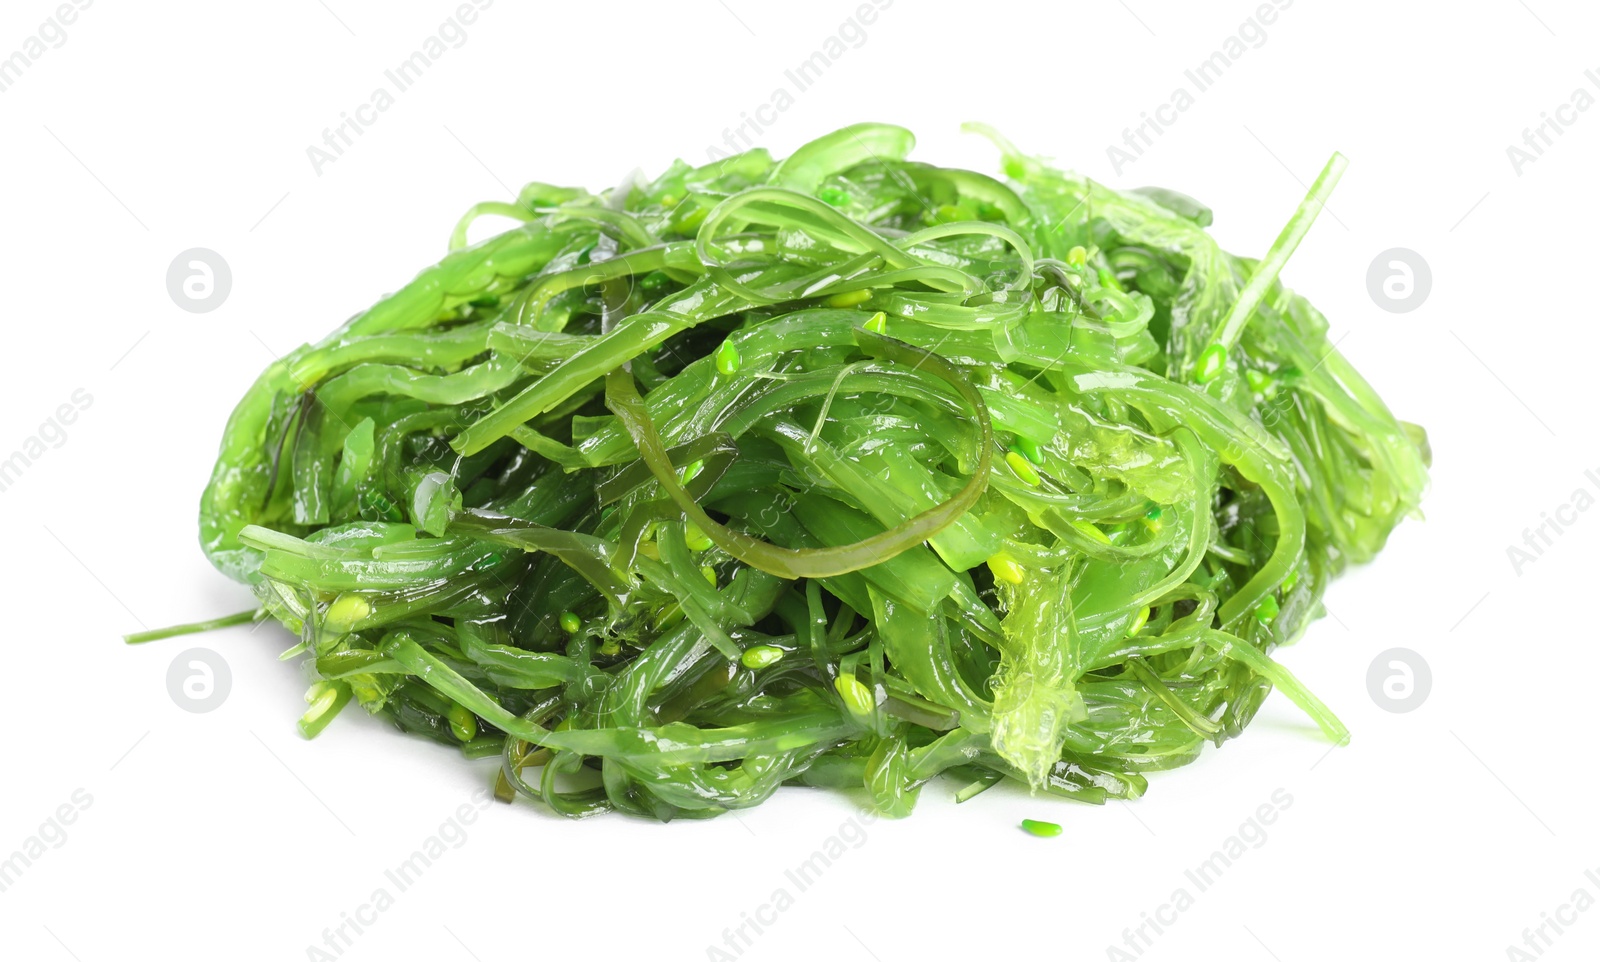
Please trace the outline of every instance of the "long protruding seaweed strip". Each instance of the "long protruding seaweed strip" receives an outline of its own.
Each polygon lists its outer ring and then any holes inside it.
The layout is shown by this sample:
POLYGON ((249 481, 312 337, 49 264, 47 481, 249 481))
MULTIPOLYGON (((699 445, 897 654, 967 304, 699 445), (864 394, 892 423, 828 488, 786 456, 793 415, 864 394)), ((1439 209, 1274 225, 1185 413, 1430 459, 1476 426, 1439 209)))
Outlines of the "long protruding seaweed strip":
POLYGON ((1254 673, 1268 680, 1315 721, 1329 739, 1340 745, 1348 744, 1350 736, 1348 730, 1324 703, 1313 694, 1285 667, 1250 645, 1239 643, 1236 639, 1215 631, 1207 631, 1202 636, 1205 642, 1227 657, 1233 658, 1245 665, 1254 673))
POLYGON ((1232 350, 1253 313, 1326 204, 1348 164, 1348 160, 1336 151, 1327 162, 1293 215, 1262 259, 1225 318, 1213 341, 1224 350, 1232 350))
POLYGON ((140 644, 189 634, 200 633, 249 623, 261 616, 260 609, 251 609, 230 615, 202 621, 124 635, 124 639, 127 644, 140 644))
POLYGON ((271 618, 298 636, 283 659, 304 659, 313 676, 298 730, 314 738, 351 704, 473 759, 497 756, 496 798, 528 797, 568 817, 701 818, 762 803, 784 785, 858 789, 880 813, 903 816, 940 773, 963 802, 1002 780, 1090 804, 1140 796, 1151 772, 1179 766, 1242 732, 1275 688, 1340 744, 1349 732, 1273 655, 1319 617, 1325 588, 1350 562, 1371 559, 1423 495, 1428 454, 1423 430, 1400 421, 1328 342, 1326 320, 1279 277, 1345 165, 1337 153, 1258 265, 1216 247, 1206 206, 1172 190, 1117 191, 1023 155, 991 131, 1009 180, 912 161, 909 130, 861 123, 815 140, 779 162, 760 149, 601 192, 531 183, 511 202, 477 204, 455 227, 444 260, 329 335, 269 365, 231 416, 201 507, 202 546, 213 564, 256 594, 255 611, 127 637, 132 643, 271 618), (509 218, 509 230, 472 244, 481 216, 509 218))

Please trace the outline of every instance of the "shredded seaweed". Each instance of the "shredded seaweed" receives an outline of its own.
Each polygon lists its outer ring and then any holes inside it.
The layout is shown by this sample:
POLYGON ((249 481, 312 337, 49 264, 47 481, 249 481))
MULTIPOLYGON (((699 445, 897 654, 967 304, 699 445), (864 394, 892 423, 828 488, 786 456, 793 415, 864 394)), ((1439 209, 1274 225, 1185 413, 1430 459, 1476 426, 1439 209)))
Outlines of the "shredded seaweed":
POLYGON ((1242 731, 1276 687, 1338 742, 1345 727, 1271 655, 1320 616, 1324 588, 1348 563, 1369 561, 1422 496, 1429 453, 1422 429, 1399 421, 1329 342, 1325 319, 1279 277, 1345 166, 1337 154, 1260 263, 1225 253, 1206 231, 1212 211, 1174 190, 1117 191, 1022 154, 995 134, 1006 180, 912 161, 909 130, 866 123, 828 134, 778 163, 761 149, 599 193, 532 183, 513 202, 480 203, 454 229, 446 258, 324 339, 271 364, 232 413, 200 512, 203 549, 219 570, 255 591, 258 611, 134 637, 133 642, 271 617, 294 633, 316 676, 300 728, 313 737, 349 702, 473 757, 499 753, 496 797, 531 796, 574 818, 611 810, 649 818, 703 817, 760 803, 785 783, 859 789, 885 814, 909 813, 924 783, 948 771, 963 802, 1005 779, 1082 802, 1140 796, 1147 773, 1184 764, 1242 731), (469 246, 478 216, 510 218, 510 229, 469 246))

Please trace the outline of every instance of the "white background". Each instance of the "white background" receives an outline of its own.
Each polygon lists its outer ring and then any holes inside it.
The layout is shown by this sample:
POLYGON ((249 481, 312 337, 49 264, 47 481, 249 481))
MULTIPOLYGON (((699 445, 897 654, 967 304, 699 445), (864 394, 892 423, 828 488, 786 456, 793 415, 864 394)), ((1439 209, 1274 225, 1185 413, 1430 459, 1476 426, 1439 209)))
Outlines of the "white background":
MULTIPOLYGON (((1600 495, 1594 401, 1598 109, 1582 113, 1542 157, 1516 172, 1505 149, 1583 86, 1600 59, 1593 5, 1540 0, 1444 4, 1298 1, 1134 164, 1116 173, 1105 152, 1251 16, 1256 3, 895 3, 759 138, 776 153, 862 118, 903 123, 922 137, 915 158, 994 171, 993 150, 957 130, 962 120, 988 120, 1024 148, 1120 186, 1170 185, 1213 205, 1223 246, 1259 256, 1333 149, 1353 160, 1336 196, 1284 275, 1328 314, 1339 345, 1402 417, 1429 427, 1436 461, 1425 521, 1404 523, 1381 558, 1333 588, 1329 617, 1280 657, 1345 719, 1354 742, 1334 752, 1278 694, 1244 736, 1187 768, 1155 776, 1144 800, 1095 809, 1000 788, 958 808, 936 783, 909 820, 876 823, 741 956, 901 962, 962 957, 1103 959, 1239 826, 1280 787, 1294 799, 1254 847, 1141 953, 1144 960, 1496 959, 1572 899, 1600 858, 1593 808, 1594 591, 1600 512, 1567 510, 1579 488, 1600 495), (1432 296, 1410 314, 1381 311, 1367 292, 1368 263, 1392 246, 1417 250, 1432 267, 1432 296), (1383 711, 1367 693, 1368 664, 1395 645, 1417 650, 1433 668, 1431 697, 1407 715, 1383 711), (1506 549, 1557 511, 1574 522, 1536 562, 1514 569, 1506 549), (1023 816, 1061 822, 1063 837, 1039 840, 1017 830, 1023 816)), ((316 174, 306 152, 454 11, 451 0, 98 3, 0 97, 0 260, 5 273, 0 459, 21 448, 78 388, 93 404, 0 498, 4 573, 5 776, 0 796, 0 858, 24 843, 80 788, 93 802, 0 898, 9 959, 302 959, 491 776, 493 770, 349 712, 313 743, 294 733, 305 679, 275 656, 293 640, 274 625, 127 649, 122 632, 237 611, 251 598, 208 567, 195 542, 194 512, 228 410, 271 356, 318 337, 437 259, 458 214, 532 179, 602 188, 680 155, 697 162, 853 14, 849 0, 530 4, 501 0, 338 161, 316 174), (211 714, 188 714, 167 695, 167 665, 191 643, 216 649, 232 666, 232 695, 211 714), (168 263, 193 246, 218 250, 234 272, 231 298, 209 315, 182 312, 166 293, 168 263)), ((739 817, 659 826, 616 817, 569 823, 528 803, 494 807, 340 956, 346 959, 701 958, 857 811, 842 795, 793 788, 739 817)), ((20 49, 56 7, 45 0, 9 0, 0 11, 0 58, 20 49)), ((1589 910, 1544 948, 1545 959, 1593 958, 1600 945, 1600 911, 1589 910)))

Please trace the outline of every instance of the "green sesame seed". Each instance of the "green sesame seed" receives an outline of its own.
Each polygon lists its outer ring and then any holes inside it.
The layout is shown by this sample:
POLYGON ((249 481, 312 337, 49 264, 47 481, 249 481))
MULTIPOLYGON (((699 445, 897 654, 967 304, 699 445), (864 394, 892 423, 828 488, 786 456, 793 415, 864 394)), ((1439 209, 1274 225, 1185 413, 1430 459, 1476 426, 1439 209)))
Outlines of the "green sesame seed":
POLYGON ((690 550, 698 552, 710 549, 714 543, 696 524, 690 523, 685 528, 685 541, 690 550))
POLYGON ((1257 621, 1263 625, 1270 624, 1280 612, 1280 607, 1276 599, 1268 594, 1257 606, 1254 613, 1257 621))
POLYGON ((1153 533, 1157 533, 1161 531, 1163 526, 1163 511, 1159 505, 1152 505, 1141 520, 1145 527, 1153 533))
POLYGON ((730 376, 737 372, 741 362, 741 358, 737 349, 731 340, 724 340, 714 353, 714 363, 717 371, 724 376, 730 376))
POLYGON ((1018 435, 1014 443, 1014 448, 1021 453, 1034 465, 1041 465, 1043 461, 1043 452, 1039 443, 1033 439, 1018 435))
POLYGON ((452 734, 463 743, 471 741, 477 735, 477 719, 473 713, 459 704, 453 704, 449 710, 447 720, 452 734))
POLYGON ((1029 460, 1016 450, 1007 451, 1005 460, 1008 465, 1021 481, 1030 486, 1037 487, 1041 485, 1042 481, 1039 475, 1029 460))
POLYGON ((1110 538, 1097 526, 1085 520, 1076 520, 1071 522, 1072 527, 1091 539, 1101 544, 1107 545, 1111 544, 1110 538))
POLYGON ((785 653, 781 648, 769 645, 757 645, 745 650, 742 654, 740 660, 744 667, 755 670, 775 664, 783 658, 785 653))
POLYGON ((1026 573, 1024 568, 1008 555, 1001 553, 988 559, 987 564, 996 580, 1014 585, 1020 584, 1024 581, 1026 573))
POLYGON ((832 295, 825 299, 825 304, 830 307, 837 308, 849 308, 865 302, 871 299, 872 293, 870 289, 861 289, 832 295))
POLYGON ((870 690, 851 674, 841 674, 835 681, 834 686, 849 711, 857 717, 870 717, 875 709, 875 701, 870 690))
POLYGON ((337 631, 345 631, 371 614, 372 608, 370 602, 360 595, 351 593, 342 593, 330 604, 325 617, 325 627, 337 631))
POLYGON ((1196 378, 1199 383, 1206 383, 1214 379, 1225 367, 1228 355, 1227 348, 1219 344, 1212 344, 1202 351, 1197 361, 1196 378))

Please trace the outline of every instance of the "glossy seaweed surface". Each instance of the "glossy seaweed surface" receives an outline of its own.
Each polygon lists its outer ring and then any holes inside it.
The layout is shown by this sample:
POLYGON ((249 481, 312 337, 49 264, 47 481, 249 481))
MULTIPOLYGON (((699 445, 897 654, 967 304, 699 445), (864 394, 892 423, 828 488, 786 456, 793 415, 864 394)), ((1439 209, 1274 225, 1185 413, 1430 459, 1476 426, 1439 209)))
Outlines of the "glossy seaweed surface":
POLYGON ((614 810, 650 818, 701 817, 760 803, 785 783, 861 790, 883 814, 907 814, 925 782, 946 772, 963 800, 1004 779, 1082 801, 1141 795, 1147 772, 1178 766, 1242 731, 1275 686, 1338 740, 1343 726, 1270 655, 1318 617, 1323 590, 1347 563, 1369 561, 1423 493, 1428 455, 1422 429, 1399 421, 1327 340, 1325 318, 1276 279, 1344 166, 1337 155, 1260 262, 1224 253, 1206 231, 1212 212, 1183 194, 1156 189, 1119 192, 1022 155, 999 138, 1004 179, 912 161, 909 131, 866 123, 817 139, 780 162, 757 150, 598 193, 531 183, 514 202, 479 204, 456 229, 446 258, 318 343, 298 348, 265 371, 233 412, 200 513, 203 547, 220 571, 253 587, 260 611, 294 631, 316 674, 301 729, 313 736, 350 702, 474 757, 499 755, 498 794, 530 796, 569 816, 614 810), (468 226, 481 214, 511 219, 511 229, 468 246, 468 226))

